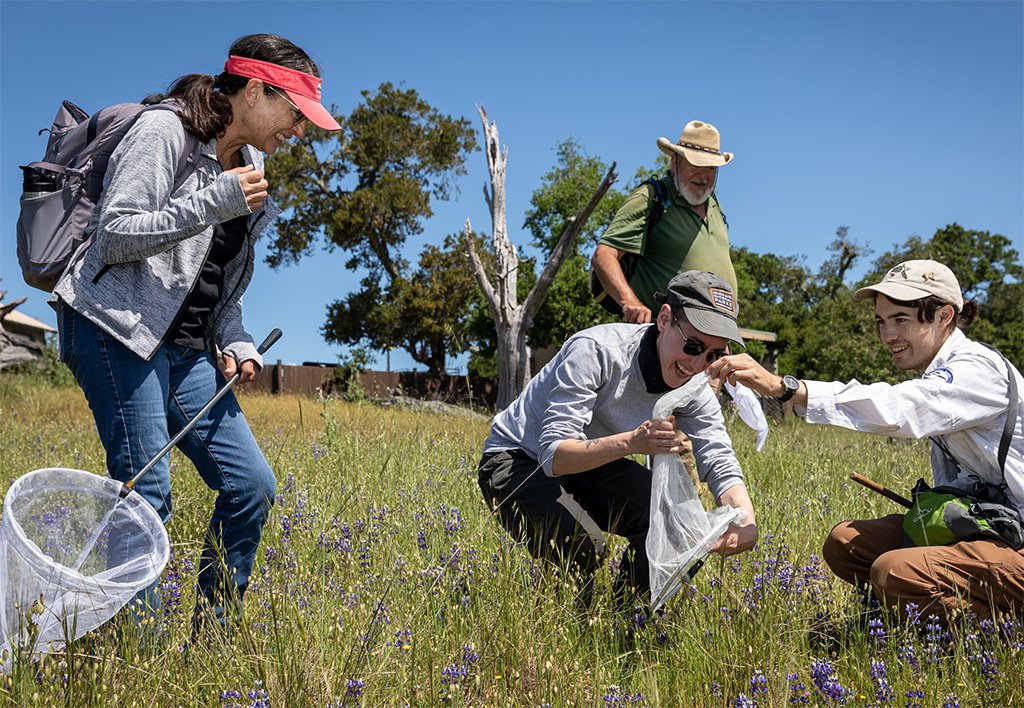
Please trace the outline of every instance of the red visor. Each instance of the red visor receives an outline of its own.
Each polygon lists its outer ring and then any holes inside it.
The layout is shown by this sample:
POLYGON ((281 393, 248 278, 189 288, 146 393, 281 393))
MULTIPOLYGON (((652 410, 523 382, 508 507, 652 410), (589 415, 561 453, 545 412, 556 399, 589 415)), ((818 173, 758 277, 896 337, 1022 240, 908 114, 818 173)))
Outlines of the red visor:
POLYGON ((321 81, 319 77, 265 61, 231 55, 226 62, 224 68, 228 73, 249 78, 258 79, 283 90, 301 111, 306 118, 319 127, 328 130, 340 130, 340 126, 330 113, 321 103, 321 81))

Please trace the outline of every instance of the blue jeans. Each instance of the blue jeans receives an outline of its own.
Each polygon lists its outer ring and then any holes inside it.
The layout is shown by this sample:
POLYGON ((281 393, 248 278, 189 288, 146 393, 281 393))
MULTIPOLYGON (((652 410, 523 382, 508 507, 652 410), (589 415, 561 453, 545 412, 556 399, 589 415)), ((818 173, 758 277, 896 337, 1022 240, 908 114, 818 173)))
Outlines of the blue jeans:
MULTIPOLYGON (((69 306, 60 307, 60 357, 70 368, 89 402, 104 449, 111 478, 124 482, 132 478, 212 397, 225 382, 210 353, 165 342, 147 362, 69 306)), ((241 600, 249 580, 265 522, 275 498, 276 478, 258 445, 233 393, 229 392, 177 445, 195 466, 209 488, 218 492, 200 560, 198 583, 199 594, 216 607, 241 600)), ((172 512, 169 455, 165 455, 135 486, 135 490, 153 506, 166 524, 172 512)), ((158 602, 151 591, 145 599, 151 605, 158 602)))

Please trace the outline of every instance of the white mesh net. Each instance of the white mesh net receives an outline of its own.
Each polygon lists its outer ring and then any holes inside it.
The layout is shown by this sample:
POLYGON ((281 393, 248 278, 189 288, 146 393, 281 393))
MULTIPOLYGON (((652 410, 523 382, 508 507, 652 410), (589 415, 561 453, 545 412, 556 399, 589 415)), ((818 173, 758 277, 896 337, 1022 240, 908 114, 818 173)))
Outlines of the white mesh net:
POLYGON ((55 468, 32 471, 15 481, 6 494, 0 527, 0 655, 4 656, 4 669, 9 669, 14 654, 36 656, 59 649, 112 618, 139 591, 156 582, 170 557, 167 533, 156 511, 135 492, 120 499, 121 482, 80 470, 55 468))
MULTIPOLYGON (((746 515, 745 510, 727 506, 718 507, 709 513, 704 510, 688 472, 678 454, 663 454, 654 456, 649 528, 646 543, 650 574, 651 606, 655 611, 666 603, 698 569, 695 565, 706 557, 708 551, 726 531, 730 523, 742 521, 746 515)), ((699 375, 685 385, 666 394, 657 401, 652 412, 652 419, 664 419, 707 384, 707 376, 699 375)))

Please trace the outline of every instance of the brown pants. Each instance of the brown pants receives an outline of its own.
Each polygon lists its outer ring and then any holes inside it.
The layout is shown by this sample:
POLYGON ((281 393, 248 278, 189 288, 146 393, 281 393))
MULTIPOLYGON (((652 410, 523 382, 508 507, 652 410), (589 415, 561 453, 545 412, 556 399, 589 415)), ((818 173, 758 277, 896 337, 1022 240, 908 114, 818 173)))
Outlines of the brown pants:
POLYGON ((944 620, 966 611, 973 611, 979 619, 990 619, 997 613, 1021 614, 1024 609, 1024 550, 1017 552, 1002 542, 986 540, 963 541, 946 546, 906 547, 902 529, 903 516, 894 514, 879 519, 844 521, 835 526, 824 543, 823 557, 833 572, 846 582, 870 589, 881 602, 900 610, 908 603, 916 603, 923 619, 933 614, 944 620))

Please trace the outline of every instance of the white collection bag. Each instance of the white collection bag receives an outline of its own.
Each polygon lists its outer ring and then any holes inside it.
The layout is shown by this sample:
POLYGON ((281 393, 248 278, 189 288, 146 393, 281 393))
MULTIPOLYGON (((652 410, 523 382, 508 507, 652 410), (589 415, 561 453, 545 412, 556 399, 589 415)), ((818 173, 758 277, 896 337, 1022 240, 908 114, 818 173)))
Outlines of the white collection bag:
MULTIPOLYGON (((705 511, 698 497, 690 476, 678 454, 661 454, 654 456, 649 528, 646 543, 649 563, 652 611, 659 609, 698 571, 709 551, 724 534, 730 524, 742 522, 746 515, 745 510, 728 506, 720 506, 709 513, 705 511)), ((665 419, 707 385, 707 376, 702 374, 693 378, 687 384, 664 395, 656 403, 652 412, 652 419, 665 419)))

